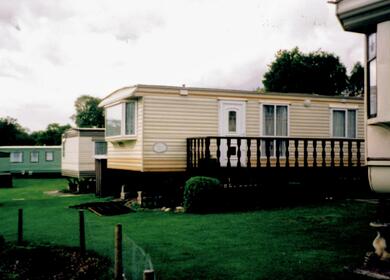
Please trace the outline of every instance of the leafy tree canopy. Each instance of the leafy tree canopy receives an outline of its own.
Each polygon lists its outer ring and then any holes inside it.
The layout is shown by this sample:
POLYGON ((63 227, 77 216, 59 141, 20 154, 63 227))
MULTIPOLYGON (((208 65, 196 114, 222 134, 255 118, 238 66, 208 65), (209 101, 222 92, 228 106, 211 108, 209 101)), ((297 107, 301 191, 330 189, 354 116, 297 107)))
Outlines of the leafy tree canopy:
POLYGON ((98 105, 102 100, 99 98, 87 95, 83 95, 78 97, 75 102, 75 106, 76 114, 71 117, 75 122, 78 127, 97 127, 99 128, 104 127, 104 113, 103 108, 99 108, 98 105))
POLYGON ((348 78, 345 66, 340 62, 339 58, 333 54, 325 52, 320 50, 306 54, 302 53, 297 47, 290 51, 286 50, 281 50, 277 52, 275 61, 269 65, 269 69, 264 76, 263 83, 267 91, 286 92, 312 93, 324 95, 338 95, 343 94, 347 90, 348 78))
POLYGON ((0 118, 0 146, 7 145, 29 145, 34 144, 33 141, 28 133, 28 131, 19 124, 15 118, 7 117, 5 118, 0 118))
POLYGON ((348 86, 348 91, 349 95, 355 96, 359 96, 363 95, 364 91, 364 68, 361 64, 360 62, 357 62, 352 69, 349 77, 348 86))
POLYGON ((46 129, 47 130, 37 131, 31 133, 20 125, 15 118, 7 117, 5 118, 0 118, 0 146, 7 145, 13 145, 11 146, 20 145, 60 145, 62 133, 66 130, 70 128, 69 124, 65 125, 61 125, 57 123, 53 123, 48 125, 46 129))
POLYGON ((61 143, 61 137, 64 132, 71 127, 69 124, 65 125, 61 125, 57 123, 53 123, 48 125, 46 130, 33 132, 31 136, 34 141, 35 145, 60 145, 61 143))

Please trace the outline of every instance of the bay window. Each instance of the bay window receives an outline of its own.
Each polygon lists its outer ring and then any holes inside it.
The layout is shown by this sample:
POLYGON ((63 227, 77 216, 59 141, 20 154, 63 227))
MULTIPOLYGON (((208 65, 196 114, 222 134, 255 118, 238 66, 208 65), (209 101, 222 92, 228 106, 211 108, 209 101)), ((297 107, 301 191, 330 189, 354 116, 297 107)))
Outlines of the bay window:
POLYGON ((368 58, 367 62, 368 76, 368 87, 367 91, 368 95, 367 98, 368 102, 368 109, 367 107, 368 114, 368 118, 372 118, 377 116, 377 62, 376 58, 377 52, 377 42, 376 33, 373 33, 367 36, 367 58, 368 58))
POLYGON ((106 121, 105 125, 106 131, 106 137, 124 137, 135 136, 136 132, 136 105, 135 101, 128 101, 128 102, 117 104, 106 108, 105 111, 106 121))

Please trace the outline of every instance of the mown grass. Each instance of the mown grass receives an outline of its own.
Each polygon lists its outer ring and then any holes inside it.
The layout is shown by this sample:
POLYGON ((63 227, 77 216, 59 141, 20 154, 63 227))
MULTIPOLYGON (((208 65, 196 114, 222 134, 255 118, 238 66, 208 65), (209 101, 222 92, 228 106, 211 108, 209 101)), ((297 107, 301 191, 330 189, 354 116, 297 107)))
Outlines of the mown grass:
MULTIPOLYGON (((155 269, 160 279, 346 279, 350 276, 343 273, 343 266, 360 263, 366 251, 371 250, 370 244, 375 235, 368 225, 375 210, 373 205, 351 201, 336 201, 300 207, 205 215, 167 213, 147 211, 112 217, 100 217, 86 211, 87 247, 112 258, 114 243, 114 225, 121 222, 124 229, 125 260, 126 272, 130 272, 135 269, 132 247, 132 240, 146 251, 151 257, 155 269)), ((37 243, 78 246, 78 212, 68 206, 82 203, 102 200, 90 195, 84 195, 72 197, 59 197, 43 194, 47 191, 66 188, 66 181, 62 179, 15 179, 13 189, 0 189, 0 233, 8 240, 16 240, 16 220, 18 208, 23 208, 25 215, 25 239, 37 243)))

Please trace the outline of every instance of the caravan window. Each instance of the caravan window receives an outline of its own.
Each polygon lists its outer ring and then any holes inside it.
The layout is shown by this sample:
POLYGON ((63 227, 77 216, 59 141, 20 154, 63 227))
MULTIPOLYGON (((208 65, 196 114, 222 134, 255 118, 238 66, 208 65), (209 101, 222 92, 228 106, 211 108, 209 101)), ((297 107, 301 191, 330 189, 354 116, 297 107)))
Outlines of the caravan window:
POLYGON ((349 138, 356 138, 357 124, 357 110, 355 109, 333 109, 332 114, 332 137, 349 138))
POLYGON ((117 136, 121 135, 121 127, 122 121, 121 123, 122 115, 122 104, 118 104, 107 108, 106 111, 106 136, 117 136))
POLYGON ((111 136, 116 137, 120 136, 124 137, 129 136, 134 136, 136 133, 136 101, 127 101, 129 102, 117 104, 113 106, 107 107, 105 112, 106 114, 106 136, 109 137, 111 136))
POLYGON ((21 152, 11 152, 10 155, 10 159, 11 163, 19 163, 23 162, 23 153, 21 152))
POLYGON ((30 154, 30 162, 35 163, 39 162, 39 152, 37 151, 32 151, 30 154))
POLYGON ((106 155, 107 153, 107 143, 105 142, 95 142, 95 155, 106 155))
MULTIPOLYGON (((263 105, 263 110, 262 120, 263 118, 262 135, 265 136, 288 136, 288 105, 263 105)), ((285 156, 286 148, 286 140, 273 140, 269 142, 269 147, 270 155, 275 157, 276 153, 276 149, 274 147, 278 146, 280 152, 280 156, 285 156)), ((265 156, 266 146, 266 141, 262 141, 263 156, 265 156)))
POLYGON ((377 42, 376 33, 371 33, 367 38, 367 56, 368 60, 367 64, 368 72, 368 103, 368 118, 376 117, 377 115, 377 62, 376 58, 377 54, 377 42))
POLYGON ((45 152, 45 160, 48 161, 53 161, 54 159, 54 153, 52 151, 49 151, 45 152))

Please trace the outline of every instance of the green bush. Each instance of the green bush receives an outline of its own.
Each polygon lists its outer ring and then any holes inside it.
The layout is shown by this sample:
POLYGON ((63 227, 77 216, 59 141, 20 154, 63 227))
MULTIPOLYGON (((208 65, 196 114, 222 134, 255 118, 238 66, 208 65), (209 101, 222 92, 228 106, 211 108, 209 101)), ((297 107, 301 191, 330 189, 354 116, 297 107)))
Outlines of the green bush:
POLYGON ((184 207, 186 210, 186 212, 195 213, 202 213, 210 211, 214 208, 216 203, 215 199, 218 187, 219 187, 220 183, 218 179, 214 178, 197 176, 191 178, 185 183, 184 192, 184 207))

